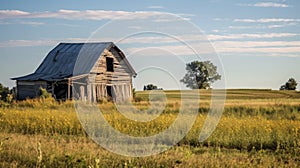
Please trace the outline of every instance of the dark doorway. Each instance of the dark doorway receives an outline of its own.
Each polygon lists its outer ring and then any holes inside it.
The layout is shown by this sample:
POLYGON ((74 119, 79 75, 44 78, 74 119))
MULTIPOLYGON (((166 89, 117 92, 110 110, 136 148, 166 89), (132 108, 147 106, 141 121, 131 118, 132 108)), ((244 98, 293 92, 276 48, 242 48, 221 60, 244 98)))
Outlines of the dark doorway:
POLYGON ((112 86, 106 86, 107 95, 107 99, 110 101, 112 101, 114 97, 114 93, 113 88, 112 86))
POLYGON ((106 60, 107 72, 114 72, 113 59, 113 58, 106 57, 106 60))
POLYGON ((54 84, 54 94, 56 99, 59 100, 66 100, 67 98, 68 88, 68 84, 65 82, 58 82, 54 84))

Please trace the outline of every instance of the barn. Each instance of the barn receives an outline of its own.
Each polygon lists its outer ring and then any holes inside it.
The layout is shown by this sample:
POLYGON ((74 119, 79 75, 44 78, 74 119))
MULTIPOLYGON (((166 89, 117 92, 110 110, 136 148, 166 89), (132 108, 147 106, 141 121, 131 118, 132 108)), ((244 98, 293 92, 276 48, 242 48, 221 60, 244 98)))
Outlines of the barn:
POLYGON ((17 90, 17 100, 23 100, 29 98, 35 98, 40 96, 40 88, 43 88, 53 95, 54 98, 58 100, 65 100, 74 98, 78 98, 83 100, 87 100, 95 102, 103 99, 107 99, 117 101, 123 101, 132 98, 132 77, 135 77, 137 74, 129 63, 124 54, 113 42, 100 42, 98 43, 61 43, 51 50, 34 73, 20 77, 12 78, 12 80, 16 80, 17 90))

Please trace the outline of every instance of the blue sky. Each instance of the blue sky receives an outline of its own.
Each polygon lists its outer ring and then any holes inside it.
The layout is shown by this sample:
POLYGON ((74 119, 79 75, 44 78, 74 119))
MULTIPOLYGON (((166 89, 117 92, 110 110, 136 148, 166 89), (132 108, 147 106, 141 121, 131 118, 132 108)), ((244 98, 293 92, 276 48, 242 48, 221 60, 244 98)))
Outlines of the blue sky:
MULTIPOLYGON (((114 42, 117 32, 124 32, 128 25, 124 24, 114 29, 104 37, 103 33, 109 31, 98 28, 110 22, 121 23, 125 20, 131 22, 137 20, 144 20, 158 18, 165 13, 172 13, 182 17, 189 27, 193 24, 201 29, 212 45, 219 56, 224 72, 222 80, 226 80, 226 88, 266 88, 277 89, 292 76, 300 83, 300 14, 300 0, 268 0, 264 1, 256 0, 246 0, 242 1, 234 0, 210 0, 206 1, 180 0, 149 0, 145 1, 135 0, 118 1, 114 0, 102 1, 56 0, 45 2, 34 0, 21 1, 13 0, 8 1, 0 0, 0 82, 11 87, 16 84, 8 78, 29 74, 33 72, 41 62, 48 52, 60 42, 82 42, 92 37, 96 40, 110 40, 114 42)), ((184 65, 179 59, 168 56, 157 55, 152 49, 151 54, 147 56, 142 52, 136 52, 129 60, 134 68, 139 72, 138 77, 134 80, 136 88, 141 89, 143 84, 153 83, 165 89, 175 89, 179 87, 177 79, 185 74, 184 65), (144 67, 150 66, 162 66, 161 70, 144 67)), ((179 53, 182 59, 193 60, 193 56, 177 44, 171 43, 166 44, 162 43, 154 44, 153 38, 162 41, 168 39, 160 37, 147 35, 141 37, 144 44, 139 46, 130 44, 120 44, 120 48, 129 51, 149 45, 160 47, 160 51, 164 50, 179 53)), ((188 41, 192 41, 198 38, 199 33, 193 34, 182 29, 179 37, 188 41)), ((135 27, 136 31, 147 23, 135 27)), ((168 20, 170 26, 172 21, 168 20)))

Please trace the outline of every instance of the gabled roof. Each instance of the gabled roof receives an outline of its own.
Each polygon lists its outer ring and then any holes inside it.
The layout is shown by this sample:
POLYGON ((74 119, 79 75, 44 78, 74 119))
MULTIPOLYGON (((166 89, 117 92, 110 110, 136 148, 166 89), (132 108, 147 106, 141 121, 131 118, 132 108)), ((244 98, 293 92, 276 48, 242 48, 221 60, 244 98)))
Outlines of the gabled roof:
POLYGON ((109 50, 112 48, 116 49, 123 59, 134 77, 136 73, 129 63, 120 49, 111 42, 103 42, 99 43, 61 43, 51 50, 41 64, 34 73, 24 76, 11 79, 14 80, 26 80, 33 81, 38 80, 53 81, 60 80, 76 76, 85 74, 89 74, 89 73, 105 49, 109 50))

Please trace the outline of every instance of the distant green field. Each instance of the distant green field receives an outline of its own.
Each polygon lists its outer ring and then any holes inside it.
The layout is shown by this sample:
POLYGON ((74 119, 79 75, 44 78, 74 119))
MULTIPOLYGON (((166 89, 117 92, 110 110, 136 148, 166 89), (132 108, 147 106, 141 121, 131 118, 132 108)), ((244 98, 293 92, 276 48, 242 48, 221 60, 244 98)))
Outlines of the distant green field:
MULTIPOLYGON (((296 99, 300 98, 300 92, 294 91, 285 91, 287 90, 282 91, 266 89, 227 89, 229 90, 225 90, 226 94, 226 99, 287 99, 285 98, 292 99, 296 99)), ((179 99, 181 96, 182 91, 174 90, 165 90, 166 96, 169 98, 179 99)), ((211 90, 199 90, 199 94, 202 100, 203 99, 209 99, 211 95, 211 90)), ((147 99, 148 95, 151 91, 141 91, 137 92, 137 95, 143 97, 141 98, 147 99)), ((224 92, 224 90, 214 90, 217 95, 218 91, 220 91, 224 92)))
MULTIPOLYGON (((118 155, 107 151, 100 147, 87 136, 78 119, 72 101, 61 103, 49 99, 27 100, 10 104, 0 103, 0 167, 299 167, 300 163, 300 93, 295 91, 283 91, 244 89, 226 90, 227 94, 223 115, 217 127, 211 136, 203 142, 198 142, 198 138, 210 107, 211 90, 200 90, 198 116, 190 132, 174 147, 160 154, 154 156, 133 158, 118 155)), ((154 135, 168 128, 176 118, 181 106, 180 98, 182 93, 186 96, 193 91, 163 91, 167 98, 167 103, 162 114, 154 120, 147 122, 140 122, 129 120, 119 113, 113 103, 107 102, 98 105, 110 125, 121 132, 134 136, 147 136, 154 135)), ((150 91, 136 92, 137 101, 132 104, 138 109, 147 110, 151 104, 148 101, 150 91)), ((223 91, 217 90, 216 95, 223 91)))

